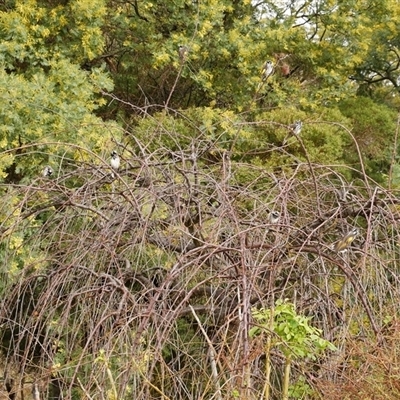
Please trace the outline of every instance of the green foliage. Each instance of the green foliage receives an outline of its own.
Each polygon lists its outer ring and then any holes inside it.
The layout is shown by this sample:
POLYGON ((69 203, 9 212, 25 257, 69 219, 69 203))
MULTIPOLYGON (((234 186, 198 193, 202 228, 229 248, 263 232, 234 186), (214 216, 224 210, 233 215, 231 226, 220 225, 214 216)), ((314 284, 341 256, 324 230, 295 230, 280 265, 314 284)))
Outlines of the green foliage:
POLYGON ((306 381, 305 377, 303 376, 299 376, 299 377, 295 383, 289 387, 289 398, 300 399, 315 398, 312 396, 317 396, 317 394, 310 386, 306 381))
POLYGON ((400 187, 400 164, 397 163, 393 165, 392 178, 392 182, 391 182, 394 188, 396 188, 396 189, 400 187))
MULTIPOLYGON (((383 172, 387 171, 391 161, 393 141, 396 129, 397 112, 386 105, 382 104, 378 104, 371 99, 363 96, 343 100, 339 105, 341 112, 350 119, 353 127, 352 132, 361 152, 369 174, 379 182, 386 183, 385 175, 383 172)), ((349 163, 353 163, 356 159, 354 152, 349 152, 346 158, 349 163)))
POLYGON ((0 13, 0 37, 2 43, 0 47, 0 61, 7 69, 18 72, 32 72, 42 67, 51 67, 52 60, 68 58, 79 64, 97 57, 104 48, 104 39, 101 30, 104 20, 106 9, 104 0, 86 1, 69 1, 64 5, 59 5, 50 8, 48 3, 34 0, 28 1, 16 1, 14 10, 0 13))
POLYGON ((21 147, 18 160, 11 158, 12 153, 5 153, 0 158, 1 175, 11 181, 32 177, 38 173, 38 166, 44 162, 59 163, 61 158, 78 158, 77 149, 65 147, 60 143, 67 142, 98 151, 107 146, 112 134, 119 129, 112 123, 106 124, 92 113, 106 102, 96 94, 102 89, 112 90, 113 84, 100 65, 88 71, 82 70, 79 64, 96 57, 103 49, 103 37, 100 28, 104 17, 105 9, 103 1, 87 2, 73 1, 51 8, 32 0, 28 2, 17 1, 14 10, 0 13, 0 37, 2 41, 0 48, 0 84, 6 89, 0 97, 1 118, 0 132, 1 136, 0 151, 21 147), (50 160, 46 153, 52 153, 50 160))
POLYGON ((252 315, 257 325, 251 328, 249 334, 252 337, 259 335, 263 332, 268 332, 272 328, 272 346, 280 349, 286 357, 303 358, 307 357, 311 359, 316 359, 317 355, 326 350, 335 350, 335 346, 331 343, 321 337, 321 330, 310 325, 311 318, 298 315, 293 304, 282 300, 277 300, 274 309, 252 309, 252 315))

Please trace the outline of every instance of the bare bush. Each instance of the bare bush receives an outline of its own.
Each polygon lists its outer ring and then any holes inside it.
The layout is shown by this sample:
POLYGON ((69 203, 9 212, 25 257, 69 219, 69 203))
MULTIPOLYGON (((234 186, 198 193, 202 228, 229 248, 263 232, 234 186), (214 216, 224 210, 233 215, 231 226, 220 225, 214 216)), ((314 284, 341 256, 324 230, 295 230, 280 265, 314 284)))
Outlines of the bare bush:
MULTIPOLYGON (((340 350, 316 365, 308 361, 297 365, 298 374, 306 375, 309 386, 321 393, 328 387, 321 382, 329 382, 339 388, 350 379, 348 373, 353 368, 348 358, 348 342, 360 336, 384 349, 387 344, 382 329, 399 297, 398 262, 398 199, 394 193, 379 188, 363 173, 350 184, 345 179, 346 167, 337 168, 293 160, 293 164, 274 170, 256 166, 202 136, 184 140, 170 130, 174 148, 162 146, 148 153, 149 144, 130 137, 141 151, 116 148, 122 159, 120 170, 112 171, 106 160, 70 167, 64 160, 52 179, 39 178, 28 185, 8 186, 21 200, 15 207, 19 216, 3 230, 3 241, 13 232, 25 232, 24 245, 32 256, 24 260, 21 272, 4 284, 0 315, 3 355, 10 396, 33 382, 47 398, 226 399, 235 397, 259 399, 263 387, 264 351, 262 342, 249 339, 252 307, 271 307, 280 297, 294 301, 299 312, 313 317, 313 321, 340 350), (346 254, 335 254, 331 245, 355 225, 362 231, 346 254), (278 222, 271 224, 269 217, 271 210, 281 213, 278 222)), ((275 368, 275 393, 279 393, 281 357, 277 352, 273 357, 275 368)), ((5 250, 5 258, 11 263, 18 255, 19 248, 5 250)), ((337 398, 331 393, 324 398, 337 398)))

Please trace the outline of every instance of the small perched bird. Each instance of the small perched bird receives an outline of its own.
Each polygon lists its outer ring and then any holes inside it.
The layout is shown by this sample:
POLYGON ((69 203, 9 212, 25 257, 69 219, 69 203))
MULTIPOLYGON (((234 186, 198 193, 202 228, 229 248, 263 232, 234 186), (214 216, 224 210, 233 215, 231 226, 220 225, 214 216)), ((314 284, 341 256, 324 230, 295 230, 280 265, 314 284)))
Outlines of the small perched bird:
POLYGON ((268 77, 272 74, 274 69, 274 65, 273 65, 272 61, 268 60, 269 61, 266 61, 263 67, 262 72, 262 79, 264 80, 268 79, 268 77))
POLYGON ((295 124, 290 125, 290 128, 293 134, 298 135, 300 134, 302 127, 302 121, 298 120, 293 123, 295 124))
POLYGON ((334 248, 333 246, 334 251, 339 252, 341 252, 346 251, 351 244, 359 233, 359 230, 356 228, 354 228, 348 232, 342 239, 335 243, 334 248))
POLYGON ((178 50, 180 62, 182 63, 186 60, 187 54, 188 56, 189 51, 188 47, 183 45, 179 45, 178 50))
POLYGON ((114 149, 111 153, 111 158, 110 162, 111 166, 114 170, 118 170, 120 166, 120 158, 118 154, 114 149))
POLYGON ((336 190, 338 197, 339 202, 343 202, 344 203, 348 201, 351 196, 349 189, 343 186, 341 187, 343 188, 336 190))
POLYGON ((53 173, 53 169, 49 166, 45 166, 42 172, 43 177, 50 178, 53 173))
POLYGON ((292 124, 288 126, 290 132, 284 139, 282 145, 282 146, 286 145, 287 142, 290 136, 290 133, 297 136, 300 134, 302 127, 302 121, 298 120, 292 124))
POLYGON ((40 393, 39 386, 35 381, 32 386, 32 396, 33 400, 40 400, 40 393))
POLYGON ((281 214, 277 211, 271 211, 269 215, 269 221, 271 224, 275 224, 279 221, 280 215, 281 214))
POLYGON ((285 63, 283 63, 282 65, 281 63, 280 69, 281 75, 285 77, 289 77, 290 75, 290 68, 289 64, 285 63))

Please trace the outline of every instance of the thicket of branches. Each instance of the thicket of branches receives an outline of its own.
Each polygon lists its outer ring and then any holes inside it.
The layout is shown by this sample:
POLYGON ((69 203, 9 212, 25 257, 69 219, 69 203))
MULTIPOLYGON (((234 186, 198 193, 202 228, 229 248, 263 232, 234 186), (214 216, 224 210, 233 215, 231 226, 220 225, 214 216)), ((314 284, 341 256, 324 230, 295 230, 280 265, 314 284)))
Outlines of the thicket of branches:
MULTIPOLYGON (((399 201, 400 167, 398 161, 400 58, 398 25, 400 2, 287 1, 157 1, 147 2, 103 0, 8 0, 0 3, 0 194, 0 388, 11 400, 31 396, 37 399, 266 399, 284 397, 290 368, 291 398, 332 399, 357 398, 398 399, 399 275, 399 201), (313 340, 326 339, 335 345, 299 356, 260 316, 271 315, 284 303, 320 332, 313 340), (337 253, 332 246, 354 227, 360 231, 346 253, 337 253), (114 149, 122 159, 118 171, 110 167, 110 154, 114 149), (55 171, 49 178, 40 174, 46 164, 55 171), (279 212, 278 220, 271 223, 271 212, 279 212)), ((296 334, 299 328, 292 325, 285 335, 296 334)))
MULTIPOLYGON (((302 162, 295 158, 283 169, 258 167, 201 134, 194 138, 180 137, 176 131, 164 129, 162 133, 176 144, 151 150, 153 144, 126 132, 126 146, 115 144, 123 163, 118 171, 111 171, 108 159, 87 152, 88 162, 77 165, 66 159, 59 159, 59 167, 51 178, 39 177, 29 183, 7 186, 9 195, 22 199, 8 213, 9 219, 3 222, 3 239, 11 233, 24 232, 31 261, 4 284, 0 311, 1 337, 6 384, 10 397, 35 385, 47 398, 139 399, 261 398, 264 381, 265 355, 263 339, 249 339, 249 330, 254 324, 251 314, 252 307, 272 307, 277 299, 288 299, 295 303, 298 313, 313 317, 312 321, 339 349, 314 362, 309 360, 296 362, 292 380, 304 375, 308 385, 323 398, 344 398, 342 393, 372 393, 377 387, 364 385, 369 380, 389 382, 387 398, 398 397, 397 375, 389 368, 398 351, 395 341, 399 334, 396 306, 399 301, 398 199, 395 193, 379 187, 362 172, 350 184, 346 179, 346 168, 302 162), (355 225, 362 231, 346 254, 335 254, 331 245, 355 225), (269 213, 274 210, 282 213, 278 223, 269 223, 269 213), (32 219, 42 222, 32 227, 32 219)), ((273 394, 279 397, 283 358, 278 352, 273 352, 273 394)), ((7 251, 3 263, 14 262, 22 250, 18 245, 7 251)), ((271 146, 270 152, 283 152, 285 148, 271 146)))

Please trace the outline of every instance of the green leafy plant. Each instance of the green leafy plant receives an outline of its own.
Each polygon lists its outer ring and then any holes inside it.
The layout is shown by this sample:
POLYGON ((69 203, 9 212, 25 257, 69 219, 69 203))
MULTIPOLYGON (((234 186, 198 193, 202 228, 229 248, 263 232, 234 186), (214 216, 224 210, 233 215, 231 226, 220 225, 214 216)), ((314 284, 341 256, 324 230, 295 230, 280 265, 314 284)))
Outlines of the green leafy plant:
POLYGON ((252 309, 252 315, 257 325, 252 327, 249 333, 250 337, 254 337, 266 332, 267 336, 265 344, 266 366, 266 378, 264 394, 266 399, 269 399, 269 380, 271 368, 270 353, 273 348, 275 348, 282 352, 285 358, 285 366, 283 386, 283 399, 288 399, 289 389, 289 381, 291 365, 293 359, 302 359, 307 358, 314 360, 324 351, 328 349, 332 351, 336 349, 334 345, 321 337, 322 331, 319 329, 310 325, 311 317, 307 317, 297 314, 294 304, 287 301, 278 300, 273 309, 252 309))

